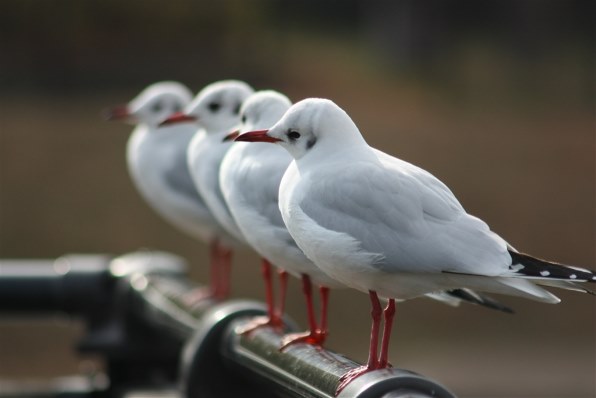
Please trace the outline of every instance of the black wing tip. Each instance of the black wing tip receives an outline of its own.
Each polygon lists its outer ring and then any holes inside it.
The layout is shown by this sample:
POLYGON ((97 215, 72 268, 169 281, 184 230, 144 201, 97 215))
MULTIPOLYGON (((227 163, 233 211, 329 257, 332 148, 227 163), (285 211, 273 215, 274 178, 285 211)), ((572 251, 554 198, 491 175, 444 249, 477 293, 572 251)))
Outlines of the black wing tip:
POLYGON ((520 275, 525 276, 539 278, 556 279, 565 280, 573 282, 585 282, 596 283, 596 272, 538 258, 529 255, 524 253, 518 252, 509 248, 508 251, 512 259, 512 265, 509 267, 520 275))
POLYGON ((468 289, 459 288, 461 289, 454 289, 447 292, 449 294, 454 297, 458 298, 467 302, 478 305, 510 314, 515 314, 515 311, 511 308, 505 305, 490 297, 483 295, 478 294, 468 289))
POLYGON ((583 288, 583 291, 588 294, 594 296, 596 296, 596 291, 595 291, 588 289, 583 288))
POLYGON ((510 307, 503 305, 499 305, 499 308, 495 307, 496 310, 500 310, 500 311, 508 314, 512 314, 512 315, 516 313, 515 310, 510 307))

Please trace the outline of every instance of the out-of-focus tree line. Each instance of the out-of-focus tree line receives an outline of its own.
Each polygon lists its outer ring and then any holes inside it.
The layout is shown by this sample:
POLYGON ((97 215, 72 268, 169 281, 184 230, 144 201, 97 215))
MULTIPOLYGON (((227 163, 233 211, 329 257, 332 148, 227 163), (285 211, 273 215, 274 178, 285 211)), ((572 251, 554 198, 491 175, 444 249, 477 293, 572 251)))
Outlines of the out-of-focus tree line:
MULTIPOLYGON (((591 1, 531 0, 448 1, 436 0, 367 1, 357 0, 317 1, 264 0, 196 1, 53 1, 11 0, 0 2, 0 82, 3 92, 33 90, 66 92, 140 86, 159 79, 173 78, 199 86, 223 76, 240 76, 255 83, 282 84, 287 68, 314 67, 320 60, 300 53, 300 46, 316 46, 326 39, 324 46, 341 48, 355 56, 347 62, 359 62, 417 77, 433 84, 444 84, 448 90, 493 90, 505 81, 530 96, 565 95, 590 102, 593 98, 594 28, 595 3, 591 1)), ((338 58, 336 68, 342 68, 342 60, 338 58)))

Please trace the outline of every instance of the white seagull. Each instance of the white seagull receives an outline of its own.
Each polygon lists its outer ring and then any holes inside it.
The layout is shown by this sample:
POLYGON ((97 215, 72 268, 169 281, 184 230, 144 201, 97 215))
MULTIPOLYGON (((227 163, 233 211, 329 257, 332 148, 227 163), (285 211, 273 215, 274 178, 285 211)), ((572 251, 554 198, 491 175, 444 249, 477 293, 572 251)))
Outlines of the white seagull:
MULTIPOLYGON (((220 171, 220 185, 229 208, 246 240, 263 258, 262 271, 266 288, 266 299, 268 306, 268 318, 256 320, 246 326, 245 332, 264 325, 280 326, 284 306, 287 279, 285 270, 302 280, 302 289, 305 296, 309 327, 309 332, 288 335, 282 340, 283 348, 295 343, 303 342, 310 344, 322 345, 328 333, 327 315, 329 288, 346 287, 330 277, 308 259, 297 245, 284 224, 278 205, 279 186, 284 173, 292 159, 291 155, 281 147, 262 143, 246 144, 238 141, 229 150, 222 163, 220 171), (273 293, 270 262, 280 268, 280 295, 279 308, 275 311, 273 303, 273 293), (312 287, 313 282, 318 285, 321 299, 320 325, 316 320, 313 306, 312 287)), ((245 101, 241 109, 241 124, 238 130, 231 133, 226 140, 248 131, 271 127, 279 120, 291 105, 290 100, 282 94, 274 91, 258 91, 245 101)), ((457 289, 450 291, 438 292, 426 296, 454 305, 463 300, 508 312, 512 311, 492 299, 464 289, 457 289)))
MULTIPOLYGON (((257 319, 246 326, 243 331, 246 332, 263 325, 280 326, 284 308, 287 283, 287 272, 302 280, 303 290, 306 300, 309 328, 308 332, 289 335, 283 339, 283 348, 293 343, 303 342, 311 344, 322 345, 327 334, 327 308, 329 287, 341 287, 339 283, 328 276, 311 262, 298 247, 289 233, 283 221, 278 204, 279 183, 292 158, 283 148, 267 144, 249 144, 237 142, 230 149, 224 158, 220 171, 220 183, 224 197, 232 214, 249 245, 263 258, 262 271, 266 288, 266 300, 268 307, 268 315, 266 319, 257 319), (279 306, 276 311, 273 304, 273 291, 271 277, 271 263, 280 268, 280 294, 279 306), (319 325, 315 318, 312 295, 312 282, 319 286, 321 298, 321 318, 319 325)), ((244 132, 273 126, 283 115, 291 105, 290 99, 278 92, 269 90, 256 92, 243 103, 241 110, 241 127, 225 138, 230 139, 244 132)))
POLYGON ((219 171, 222 159, 233 142, 223 142, 223 138, 240 122, 240 108, 244 100, 253 93, 253 89, 247 84, 241 81, 233 80, 225 80, 210 84, 201 90, 183 112, 172 115, 162 122, 162 127, 187 122, 192 122, 199 127, 188 146, 186 156, 191 176, 194 184, 216 221, 211 226, 214 230, 218 244, 224 252, 223 259, 218 267, 223 286, 223 296, 228 295, 232 248, 244 243, 244 238, 228 209, 220 189, 219 180, 219 171))
POLYGON ((160 123, 169 116, 183 110, 191 101, 192 95, 189 89, 177 82, 164 81, 150 85, 131 101, 127 104, 114 107, 108 110, 106 115, 109 120, 121 120, 137 125, 127 142, 127 160, 129 172, 134 183, 142 196, 157 213, 179 229, 193 237, 210 244, 212 276, 210 283, 210 295, 217 297, 222 293, 221 279, 217 277, 217 268, 223 254, 216 241, 216 229, 212 226, 217 223, 196 189, 187 165, 186 154, 189 143, 196 131, 196 126, 189 124, 182 124, 163 127, 159 127, 160 123))
POLYGON ((350 117, 332 101, 321 99, 307 99, 293 105, 279 122, 268 130, 248 132, 240 137, 243 141, 277 142, 295 158, 284 175, 280 188, 279 205, 285 224, 298 245, 313 262, 329 275, 346 285, 369 294, 372 305, 373 324, 367 364, 361 368, 343 375, 338 392, 361 373, 388 367, 388 346, 396 300, 408 299, 443 290, 466 288, 523 297, 547 303, 558 303, 558 297, 537 285, 551 286, 591 293, 580 282, 596 282, 596 274, 591 271, 538 259, 516 251, 479 219, 466 213, 451 191, 439 180, 423 169, 374 149, 369 146, 350 117), (378 295, 389 299, 386 310, 381 353, 377 357, 378 335, 382 313, 378 295))

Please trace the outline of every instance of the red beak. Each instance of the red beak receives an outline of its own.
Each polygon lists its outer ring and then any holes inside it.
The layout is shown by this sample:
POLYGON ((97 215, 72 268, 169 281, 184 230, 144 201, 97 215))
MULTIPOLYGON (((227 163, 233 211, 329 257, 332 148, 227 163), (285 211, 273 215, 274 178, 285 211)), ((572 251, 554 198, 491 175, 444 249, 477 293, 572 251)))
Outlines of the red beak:
POLYGON ((132 117, 130 110, 127 105, 118 105, 107 109, 103 112, 103 116, 106 120, 111 121, 119 121, 126 120, 132 117))
POLYGON ((239 130, 235 130, 227 135, 223 138, 222 142, 227 142, 233 140, 238 137, 240 133, 239 130))
POLYGON ((198 119, 194 116, 185 114, 186 113, 181 112, 177 112, 171 115, 159 124, 159 126, 163 126, 181 123, 188 122, 196 122, 197 120, 198 119))
POLYGON ((235 141, 254 142, 265 142, 274 143, 282 140, 268 135, 267 136, 268 130, 256 130, 258 131, 253 131, 242 134, 235 138, 235 141))

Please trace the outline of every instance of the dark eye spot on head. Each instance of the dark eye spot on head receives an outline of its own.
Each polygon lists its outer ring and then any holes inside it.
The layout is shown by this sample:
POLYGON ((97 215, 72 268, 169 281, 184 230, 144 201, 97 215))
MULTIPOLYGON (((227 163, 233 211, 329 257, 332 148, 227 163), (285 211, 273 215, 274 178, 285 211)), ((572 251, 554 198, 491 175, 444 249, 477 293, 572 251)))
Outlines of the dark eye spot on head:
POLYGON ((237 115, 240 113, 241 103, 237 103, 233 110, 233 113, 237 115))
POLYGON ((247 118, 246 115, 242 115, 241 120, 242 123, 246 123, 247 118))
POLYGON ((287 133, 287 137, 292 141, 294 141, 300 138, 301 136, 301 135, 298 131, 289 129, 287 133))
POLYGON ((208 104, 208 109, 212 112, 216 112, 220 110, 221 106, 221 104, 217 102, 212 102, 208 104))
POLYGON ((151 108, 151 111, 155 113, 161 112, 161 111, 163 108, 163 106, 161 102, 157 102, 153 104, 151 108))
POLYGON ((310 149, 316 144, 317 140, 317 139, 314 135, 307 141, 306 146, 307 149, 310 149))

